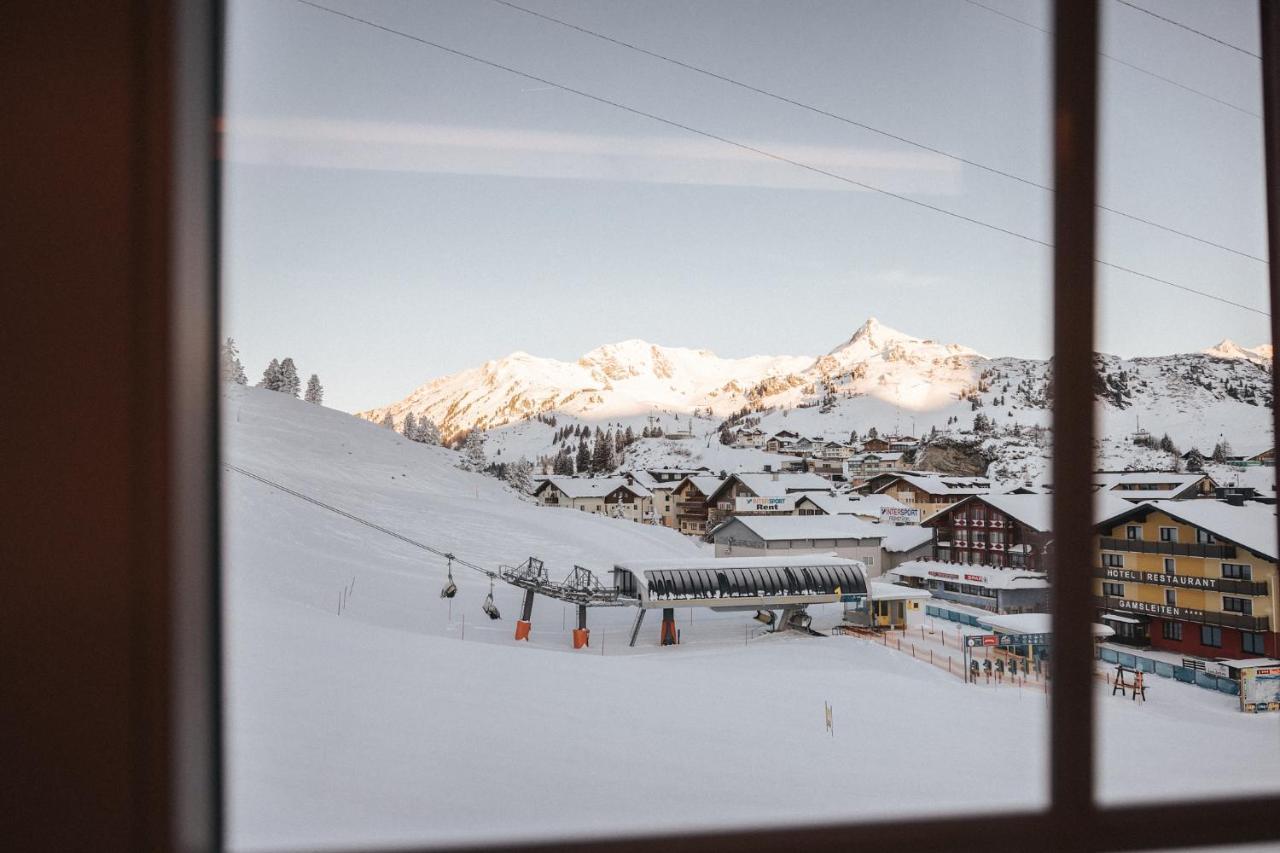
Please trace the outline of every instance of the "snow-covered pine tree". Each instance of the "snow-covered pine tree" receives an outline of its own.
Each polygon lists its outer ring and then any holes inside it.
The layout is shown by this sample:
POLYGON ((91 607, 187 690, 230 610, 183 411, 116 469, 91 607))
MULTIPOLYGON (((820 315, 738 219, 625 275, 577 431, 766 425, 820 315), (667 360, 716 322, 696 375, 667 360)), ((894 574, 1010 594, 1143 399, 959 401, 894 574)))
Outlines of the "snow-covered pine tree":
POLYGON ((438 427, 431 418, 424 414, 417 419, 417 436, 414 440, 424 444, 435 445, 439 446, 442 442, 441 434, 438 427))
POLYGON ((461 447, 462 458, 458 466, 465 470, 480 472, 485 471, 487 460, 483 447, 484 443, 484 434, 478 430, 472 430, 467 435, 461 447))
POLYGON ((322 404, 323 396, 323 388, 318 378, 318 375, 313 373, 308 380, 304 397, 305 401, 319 405, 322 404))
POLYGON ((1186 471, 1194 473, 1199 473, 1203 472, 1205 460, 1201 452, 1197 448, 1193 447, 1188 451, 1185 462, 1185 467, 1186 471))
POLYGON ((419 440, 418 438, 419 430, 415 414, 411 410, 403 417, 401 429, 403 435, 408 439, 415 442, 419 440))
POLYGON ((734 443, 735 439, 733 432, 727 426, 719 431, 719 440, 722 445, 731 445, 734 443))
POLYGON ((301 383, 295 363, 291 357, 286 357, 280 364, 281 386, 278 390, 293 397, 298 397, 301 391, 301 383))
POLYGON ((632 444, 636 441, 636 437, 632 427, 627 425, 624 436, 624 447, 632 444))
POLYGON ((589 472, 591 468, 593 455, 584 437, 580 437, 576 455, 576 469, 578 474, 585 474, 589 472))
POLYGON ((264 371, 262 379, 256 387, 279 392, 281 383, 281 366, 278 360, 273 358, 267 367, 264 371))
POLYGON ((515 491, 522 493, 527 493, 531 490, 533 481, 532 477, 533 467, 525 458, 522 457, 507 466, 505 480, 515 491))
POLYGON ((240 363, 238 348, 233 339, 228 337, 221 349, 221 377, 224 382, 233 382, 240 385, 247 385, 247 378, 241 362, 240 363))
POLYGON ((1225 441, 1216 443, 1211 457, 1214 463, 1225 464, 1227 460, 1227 455, 1225 447, 1225 441))
POLYGON ((381 422, 381 426, 384 428, 389 429, 394 431, 395 427, 393 417, 389 411, 384 416, 383 420, 381 422))

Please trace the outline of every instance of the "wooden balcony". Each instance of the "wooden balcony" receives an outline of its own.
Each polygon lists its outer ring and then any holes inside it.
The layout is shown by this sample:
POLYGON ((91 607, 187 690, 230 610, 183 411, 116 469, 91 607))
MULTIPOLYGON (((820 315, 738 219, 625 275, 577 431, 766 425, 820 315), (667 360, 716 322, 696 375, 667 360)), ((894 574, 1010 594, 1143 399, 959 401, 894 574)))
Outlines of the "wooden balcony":
POLYGON ((1158 541, 1136 540, 1102 537, 1099 544, 1102 550, 1165 554, 1173 556, 1182 556, 1205 557, 1219 559, 1235 559, 1237 547, 1230 545, 1168 542, 1158 541))

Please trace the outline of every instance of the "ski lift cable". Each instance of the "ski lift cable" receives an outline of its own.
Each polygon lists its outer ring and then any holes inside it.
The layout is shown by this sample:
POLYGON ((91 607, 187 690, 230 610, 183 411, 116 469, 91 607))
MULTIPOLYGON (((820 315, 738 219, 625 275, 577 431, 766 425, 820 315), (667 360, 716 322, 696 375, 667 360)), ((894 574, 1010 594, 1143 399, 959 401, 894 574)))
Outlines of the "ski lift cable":
MULTIPOLYGON (((344 517, 413 546, 448 560, 450 564, 455 563, 489 577, 492 585, 493 580, 500 577, 499 573, 462 559, 449 552, 438 549, 319 500, 252 472, 229 463, 224 463, 224 467, 269 486, 344 517)), ((452 577, 451 568, 448 576, 452 577)))

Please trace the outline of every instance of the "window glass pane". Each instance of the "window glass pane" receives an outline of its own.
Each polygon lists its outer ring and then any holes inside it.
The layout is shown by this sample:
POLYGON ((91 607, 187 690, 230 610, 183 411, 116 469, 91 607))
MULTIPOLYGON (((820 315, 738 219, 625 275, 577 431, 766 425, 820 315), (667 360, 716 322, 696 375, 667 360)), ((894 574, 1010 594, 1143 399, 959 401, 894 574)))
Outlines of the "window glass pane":
POLYGON ((228 6, 223 257, 227 373, 224 408, 229 839, 235 849, 465 843, 1040 808, 1047 804, 1047 667, 1051 552, 1050 369, 1051 170, 1048 9, 1043 3, 792 2, 522 0, 233 2, 228 6))
POLYGON ((1097 796, 1107 805, 1172 798, 1224 797, 1280 789, 1280 743, 1275 736, 1275 721, 1244 712, 1280 702, 1280 666, 1277 639, 1275 475, 1273 446, 1272 349, 1269 331, 1257 3, 1169 1, 1161 4, 1104 2, 1098 244, 1099 319, 1097 480, 1100 498, 1119 501, 1099 529, 1098 622, 1115 633, 1098 645, 1097 796), (1125 535, 1125 568, 1111 568, 1108 541, 1125 535), (1108 598, 1107 584, 1122 580, 1125 594, 1108 598), (1146 692, 1133 697, 1138 678, 1146 692))

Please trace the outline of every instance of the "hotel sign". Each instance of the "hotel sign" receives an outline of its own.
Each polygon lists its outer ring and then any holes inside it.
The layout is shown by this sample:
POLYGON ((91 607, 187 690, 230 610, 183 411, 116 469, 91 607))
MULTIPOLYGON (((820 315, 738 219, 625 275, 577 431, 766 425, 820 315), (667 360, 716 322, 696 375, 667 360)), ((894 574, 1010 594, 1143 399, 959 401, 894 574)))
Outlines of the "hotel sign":
POLYGON ((1107 598, 1108 607, 1116 610, 1137 612, 1157 616, 1201 622, 1205 622, 1209 614, 1202 610, 1156 603, 1141 602, 1124 599, 1115 599, 1107 598))
POLYGON ((1109 580, 1123 581, 1161 585, 1171 587, 1192 588, 1210 590, 1217 590, 1219 587, 1217 579, 1213 578, 1130 570, 1115 568, 1104 568, 1105 577, 1109 580))

